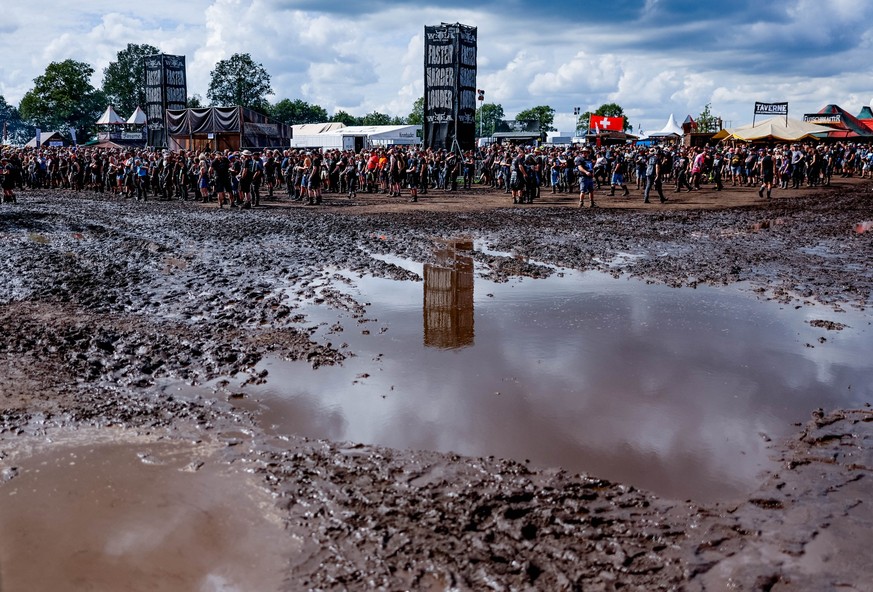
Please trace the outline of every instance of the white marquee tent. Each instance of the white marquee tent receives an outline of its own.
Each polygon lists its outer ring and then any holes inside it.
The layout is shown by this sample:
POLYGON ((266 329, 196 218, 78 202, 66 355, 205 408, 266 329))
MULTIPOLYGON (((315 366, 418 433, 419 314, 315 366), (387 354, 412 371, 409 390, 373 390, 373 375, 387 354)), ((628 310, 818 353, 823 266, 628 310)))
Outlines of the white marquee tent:
POLYGON ((144 125, 147 123, 147 119, 146 115, 142 109, 138 106, 131 116, 128 119, 126 123, 129 125, 144 125))
POLYGON ((112 105, 109 105, 106 110, 101 116, 95 123, 98 125, 124 125, 126 122, 115 111, 112 105))
POLYGON ((671 113, 667 122, 662 130, 648 134, 648 138, 664 138, 679 137, 683 136, 683 129, 677 124, 673 114, 671 113))

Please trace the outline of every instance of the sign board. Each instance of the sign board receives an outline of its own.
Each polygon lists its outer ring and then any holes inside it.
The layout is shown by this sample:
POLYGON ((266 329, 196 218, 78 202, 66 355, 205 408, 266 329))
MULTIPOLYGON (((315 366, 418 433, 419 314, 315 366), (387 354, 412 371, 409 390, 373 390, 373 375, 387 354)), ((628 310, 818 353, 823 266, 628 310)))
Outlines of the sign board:
POLYGON ((499 120, 495 122, 494 133, 507 133, 511 132, 528 133, 535 135, 540 135, 540 126, 538 120, 499 120))
POLYGON ((822 125, 827 125, 840 124, 842 121, 840 114, 804 114, 803 121, 805 122, 822 125))
POLYGON ((423 131, 425 146, 436 149, 469 150, 475 147, 475 122, 476 102, 478 95, 476 87, 477 63, 477 28, 464 25, 444 23, 438 26, 425 26, 424 45, 424 121, 423 131))
POLYGON ((755 105, 754 115, 781 115, 788 116, 788 102, 772 103, 768 103, 756 102, 755 105))
POLYGON ((245 125, 247 129, 247 133, 254 134, 259 134, 272 137, 276 137, 279 136, 279 129, 277 124, 246 122, 245 125))

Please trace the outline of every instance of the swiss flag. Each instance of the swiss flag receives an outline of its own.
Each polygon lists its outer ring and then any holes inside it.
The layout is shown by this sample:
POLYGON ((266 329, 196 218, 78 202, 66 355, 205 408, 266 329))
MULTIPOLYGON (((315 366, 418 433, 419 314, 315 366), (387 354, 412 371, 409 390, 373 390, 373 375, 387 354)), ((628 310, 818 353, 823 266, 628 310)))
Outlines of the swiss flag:
POLYGON ((589 129, 599 128, 597 129, 616 131, 623 131, 624 127, 624 121, 622 117, 610 117, 595 115, 590 115, 589 129))

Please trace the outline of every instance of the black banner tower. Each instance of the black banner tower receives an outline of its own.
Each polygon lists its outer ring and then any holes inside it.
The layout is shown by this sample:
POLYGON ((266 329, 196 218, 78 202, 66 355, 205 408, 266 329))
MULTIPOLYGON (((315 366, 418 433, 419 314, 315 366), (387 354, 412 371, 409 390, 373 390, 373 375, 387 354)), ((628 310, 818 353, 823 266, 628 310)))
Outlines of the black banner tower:
POLYGON ((167 148, 168 142, 165 114, 167 109, 177 110, 187 108, 187 89, 185 56, 178 56, 163 54, 156 54, 144 58, 145 93, 146 99, 145 109, 147 120, 147 145, 156 148, 167 148))
POLYGON ((425 26, 424 65, 424 111, 423 136, 425 148, 444 149, 457 152, 475 149, 475 130, 477 55, 477 28, 465 25, 444 23, 438 26, 425 26))

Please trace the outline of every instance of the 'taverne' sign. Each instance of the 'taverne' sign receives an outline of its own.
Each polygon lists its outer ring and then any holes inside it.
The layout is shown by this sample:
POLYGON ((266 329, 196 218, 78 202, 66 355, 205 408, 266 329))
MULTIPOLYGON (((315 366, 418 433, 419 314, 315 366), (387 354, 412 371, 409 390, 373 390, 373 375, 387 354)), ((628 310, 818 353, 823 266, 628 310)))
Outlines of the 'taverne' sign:
POLYGON ((780 115, 787 116, 788 112, 788 102, 772 103, 768 103, 756 102, 754 113, 756 115, 780 115))

